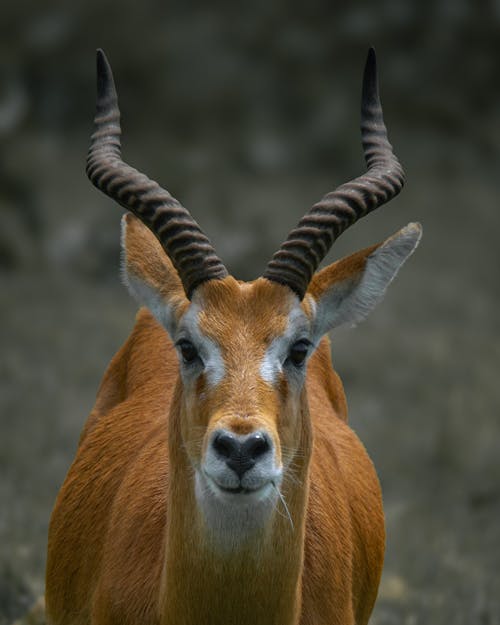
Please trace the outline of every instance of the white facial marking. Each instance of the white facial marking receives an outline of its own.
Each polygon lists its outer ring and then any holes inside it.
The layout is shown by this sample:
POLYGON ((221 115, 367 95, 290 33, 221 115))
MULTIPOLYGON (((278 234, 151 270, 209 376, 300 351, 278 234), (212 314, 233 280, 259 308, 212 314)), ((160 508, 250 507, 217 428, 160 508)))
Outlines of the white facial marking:
MULTIPOLYGON (((217 547, 224 550, 233 550, 252 537, 253 532, 264 527, 276 508, 278 495, 283 476, 283 468, 275 464, 276 456, 274 446, 271 440, 269 450, 258 458, 254 465, 240 476, 229 466, 226 458, 217 453, 213 445, 209 443, 202 465, 195 471, 195 493, 197 501, 203 513, 206 529, 217 547), (230 492, 241 488, 241 492, 230 492)), ((248 436, 231 433, 233 437, 243 442, 248 436)))
POLYGON ((176 340, 185 338, 193 342, 203 363, 207 382, 210 387, 214 387, 221 382, 225 375, 225 367, 220 348, 213 340, 206 336, 200 331, 199 324, 199 315, 201 308, 194 300, 189 309, 180 322, 176 340))
MULTIPOLYGON (((253 537, 255 533, 265 527, 278 504, 278 488, 269 482, 256 492, 247 494, 237 494, 225 493, 218 488, 209 477, 201 471, 197 470, 195 474, 195 492, 196 498, 203 512, 205 527, 214 547, 219 551, 228 553, 236 551, 253 537)), ((262 542, 258 541, 255 545, 257 550, 262 542)), ((252 551, 257 556, 258 552, 252 551)))
POLYGON ((283 365, 294 342, 304 338, 308 339, 310 334, 309 321, 298 303, 289 314, 287 326, 284 333, 273 340, 267 349, 260 365, 260 375, 264 381, 269 384, 273 385, 277 382, 279 375, 283 370, 283 365))
POLYGON ((273 385, 282 370, 282 364, 279 356, 282 350, 283 337, 279 337, 273 340, 273 341, 266 351, 266 352, 260 366, 260 374, 263 380, 269 384, 273 385))

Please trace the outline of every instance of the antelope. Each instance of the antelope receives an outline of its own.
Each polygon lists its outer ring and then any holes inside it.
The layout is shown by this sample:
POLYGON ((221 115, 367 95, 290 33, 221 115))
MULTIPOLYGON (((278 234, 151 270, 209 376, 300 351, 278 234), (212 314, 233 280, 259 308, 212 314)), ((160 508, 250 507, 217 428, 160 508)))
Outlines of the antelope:
POLYGON ((420 224, 410 224, 388 239, 316 271, 335 240, 349 225, 400 193, 405 176, 388 140, 379 98, 375 53, 370 49, 365 67, 362 95, 362 138, 367 172, 326 195, 308 211, 269 262, 262 276, 251 282, 240 282, 230 275, 203 232, 187 210, 163 188, 121 160, 120 115, 112 71, 102 50, 97 52, 97 109, 86 171, 93 184, 129 211, 122 219, 123 274, 128 289, 141 306, 131 335, 111 362, 103 378, 94 407, 80 437, 77 454, 57 498, 50 525, 46 585, 47 615, 51 625, 363 625, 368 622, 377 594, 384 557, 385 528, 379 481, 364 446, 347 424, 347 405, 341 381, 332 366, 328 332, 342 324, 359 322, 382 300, 385 290, 421 238, 420 224))

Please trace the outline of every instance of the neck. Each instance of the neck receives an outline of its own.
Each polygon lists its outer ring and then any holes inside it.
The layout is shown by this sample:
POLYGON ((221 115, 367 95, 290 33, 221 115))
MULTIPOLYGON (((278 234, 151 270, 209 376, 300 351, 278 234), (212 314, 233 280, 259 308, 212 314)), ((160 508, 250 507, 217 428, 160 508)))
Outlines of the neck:
MULTIPOLYGON (((293 479, 284 478, 282 492, 288 508, 288 512, 280 500, 264 526, 250 530, 238 543, 225 548, 210 534, 196 500, 193 470, 183 447, 177 419, 171 419, 169 435, 170 469, 166 550, 162 589, 162 625, 219 625, 223 623, 237 623, 241 625, 297 625, 300 613, 301 581, 304 546, 305 516, 307 500, 308 460, 301 454, 299 467, 295 462, 293 479)), ((304 445, 309 441, 309 432, 304 431, 304 445)))

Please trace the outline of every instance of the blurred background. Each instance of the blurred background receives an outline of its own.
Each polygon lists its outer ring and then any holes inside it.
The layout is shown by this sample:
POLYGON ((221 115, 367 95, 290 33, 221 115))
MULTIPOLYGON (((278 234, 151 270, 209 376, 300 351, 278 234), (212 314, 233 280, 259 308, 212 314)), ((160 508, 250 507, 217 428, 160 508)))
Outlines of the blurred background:
POLYGON ((390 137, 407 172, 407 185, 398 198, 352 228, 337 242, 328 262, 384 238, 410 221, 423 222, 424 240, 369 320, 355 329, 338 331, 332 338, 334 362, 346 386, 352 424, 371 453, 383 485, 388 533, 386 567, 372 624, 500 624, 500 476, 499 293, 500 3, 496 0, 396 0, 351 2, 256 0, 250 3, 197 1, 45 2, 4 0, 0 12, 0 623, 8 624, 24 613, 43 589, 47 526, 53 502, 75 451, 79 433, 91 407, 105 366, 132 328, 136 308, 119 279, 119 223, 122 210, 95 190, 85 178, 84 163, 94 112, 96 47, 103 47, 112 63, 120 97, 125 159, 159 181, 192 211, 233 274, 245 280, 258 276, 279 244, 305 211, 326 192, 364 170, 359 135, 359 101, 362 69, 369 44, 377 47, 382 100, 390 137))

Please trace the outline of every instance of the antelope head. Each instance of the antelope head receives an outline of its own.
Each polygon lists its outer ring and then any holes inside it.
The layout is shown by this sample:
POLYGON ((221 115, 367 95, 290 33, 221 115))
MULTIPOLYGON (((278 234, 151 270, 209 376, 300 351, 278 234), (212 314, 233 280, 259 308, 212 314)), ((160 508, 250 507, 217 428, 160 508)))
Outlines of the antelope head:
POLYGON ((262 277, 246 284, 231 277, 203 232, 185 208, 165 190, 121 160, 119 108, 111 70, 103 53, 98 51, 98 93, 94 132, 88 158, 87 172, 93 184, 134 214, 123 217, 124 278, 133 296, 150 310, 169 335, 178 351, 179 364, 175 423, 191 473, 194 495, 208 527, 242 533, 264 526, 275 508, 288 475, 299 463, 305 471, 311 450, 311 430, 305 384, 308 362, 325 334, 337 326, 362 320, 383 296, 386 288, 418 243, 422 231, 418 224, 411 224, 385 241, 315 272, 337 237, 358 219, 394 197, 401 190, 405 176, 388 140, 378 94, 375 54, 370 50, 365 70, 362 99, 362 139, 368 172, 327 194, 309 210, 270 261, 262 277))

